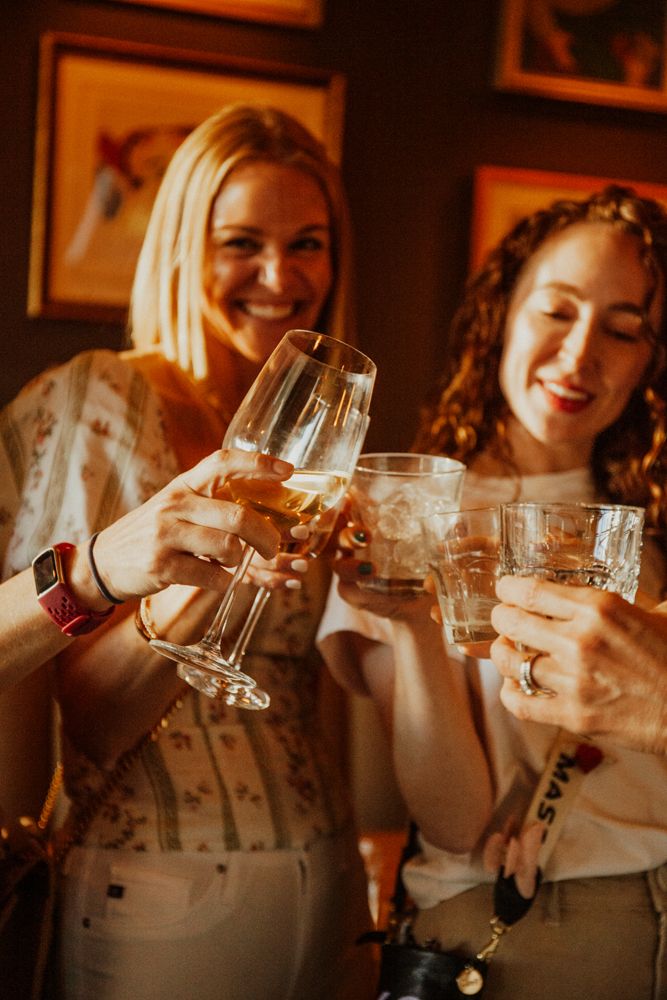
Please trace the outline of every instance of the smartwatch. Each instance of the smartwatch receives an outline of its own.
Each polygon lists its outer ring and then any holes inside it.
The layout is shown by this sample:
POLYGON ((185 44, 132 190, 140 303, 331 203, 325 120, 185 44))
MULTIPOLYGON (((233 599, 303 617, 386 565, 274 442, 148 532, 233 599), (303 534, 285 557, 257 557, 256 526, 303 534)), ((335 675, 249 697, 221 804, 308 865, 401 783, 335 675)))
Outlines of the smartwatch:
POLYGON ((69 588, 65 578, 62 558, 63 554, 76 548, 70 543, 59 543, 40 552, 32 562, 32 566, 38 601, 44 611, 65 635, 72 637, 91 632, 112 614, 114 607, 102 612, 96 612, 80 604, 69 588))

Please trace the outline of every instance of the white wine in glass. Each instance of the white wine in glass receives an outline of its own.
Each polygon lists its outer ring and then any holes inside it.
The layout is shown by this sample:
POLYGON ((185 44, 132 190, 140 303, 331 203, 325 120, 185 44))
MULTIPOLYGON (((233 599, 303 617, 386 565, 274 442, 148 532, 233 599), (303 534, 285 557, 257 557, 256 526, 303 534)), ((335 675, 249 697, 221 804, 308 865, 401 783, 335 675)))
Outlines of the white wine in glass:
MULTIPOLYGON (((318 557, 326 547, 334 530, 342 503, 337 504, 315 517, 309 522, 310 534, 306 540, 293 540, 283 546, 283 551, 304 559, 313 559, 318 557)), ((255 628, 272 593, 270 588, 259 586, 241 629, 226 660, 227 665, 238 671, 255 628)))
MULTIPOLYGON (((373 361, 349 344, 313 331, 293 330, 286 333, 261 370, 233 418, 224 437, 223 447, 266 453, 291 463, 295 467, 291 478, 281 483, 254 479, 230 478, 226 485, 236 503, 251 507, 269 518, 281 533, 284 549, 294 542, 290 529, 299 524, 305 524, 337 504, 348 487, 365 434, 376 369, 373 361)), ((234 656, 223 656, 221 645, 242 580, 255 551, 248 545, 216 615, 205 636, 196 644, 183 646, 162 640, 151 640, 152 648, 177 662, 179 676, 206 695, 224 700, 227 704, 252 709, 267 708, 270 697, 258 688, 254 680, 234 666, 234 656)))

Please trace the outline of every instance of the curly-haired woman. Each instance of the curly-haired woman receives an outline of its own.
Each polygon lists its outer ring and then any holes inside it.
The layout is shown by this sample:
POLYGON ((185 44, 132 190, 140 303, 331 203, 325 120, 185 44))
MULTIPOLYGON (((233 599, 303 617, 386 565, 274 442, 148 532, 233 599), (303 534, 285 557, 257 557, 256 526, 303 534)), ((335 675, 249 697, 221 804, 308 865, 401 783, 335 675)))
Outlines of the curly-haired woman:
MULTIPOLYGON (((560 202, 521 221, 501 242, 470 282, 452 326, 447 367, 436 395, 425 409, 414 448, 463 460, 467 466, 464 506, 479 506, 511 500, 607 500, 646 507, 648 534, 640 587, 656 600, 666 584, 662 539, 667 521, 665 469, 667 214, 659 204, 615 185, 585 200, 560 202)), ((502 680, 495 669, 444 645, 440 628, 429 618, 430 597, 402 603, 372 596, 354 585, 359 563, 351 558, 340 562, 340 594, 333 594, 320 633, 325 656, 342 681, 376 699, 391 735, 397 777, 409 809, 422 831, 422 853, 407 866, 406 880, 419 909, 413 929, 420 942, 437 937, 443 946, 474 954, 487 939, 494 876, 483 864, 484 847, 513 823, 520 824, 554 743, 556 728, 514 718, 499 701, 502 680)), ((497 1000, 634 998, 667 997, 667 865, 667 761, 600 741, 605 762, 589 775, 567 816, 535 904, 507 938, 489 969, 489 991, 497 1000)))

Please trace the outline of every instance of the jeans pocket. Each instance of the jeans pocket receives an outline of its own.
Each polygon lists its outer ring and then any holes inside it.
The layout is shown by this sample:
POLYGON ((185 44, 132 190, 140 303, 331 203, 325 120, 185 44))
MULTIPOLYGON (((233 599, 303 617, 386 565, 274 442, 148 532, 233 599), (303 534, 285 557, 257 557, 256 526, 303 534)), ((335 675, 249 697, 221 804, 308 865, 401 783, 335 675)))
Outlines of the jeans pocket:
POLYGON ((64 922, 72 932, 81 929, 86 936, 105 935, 120 940, 133 938, 140 940, 186 936, 205 933, 241 905, 246 889, 233 857, 218 855, 210 856, 176 855, 111 857, 107 850, 84 849, 78 850, 61 883, 64 922))
POLYGON ((162 926, 181 921, 187 915, 192 897, 193 881, 189 878, 148 869, 138 870, 132 865, 112 864, 109 869, 109 881, 107 885, 105 903, 105 915, 120 922, 127 921, 150 927, 162 926))

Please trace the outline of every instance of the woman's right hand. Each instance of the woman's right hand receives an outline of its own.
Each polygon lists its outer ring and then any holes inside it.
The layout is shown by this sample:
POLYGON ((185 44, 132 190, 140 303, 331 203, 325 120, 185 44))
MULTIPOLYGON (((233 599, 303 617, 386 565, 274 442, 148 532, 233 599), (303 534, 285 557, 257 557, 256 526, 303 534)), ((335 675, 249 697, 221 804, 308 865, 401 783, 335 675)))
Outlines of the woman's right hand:
MULTIPOLYGON (((231 478, 247 478, 283 481, 291 475, 293 468, 289 463, 258 453, 231 449, 216 451, 176 478, 145 503, 100 532, 95 544, 94 555, 99 573, 108 590, 122 600, 158 592, 173 583, 222 592, 228 587, 229 575, 225 568, 239 563, 245 541, 265 559, 276 556, 281 536, 267 518, 252 509, 233 502, 226 486, 231 478)), ((77 594, 96 594, 90 606, 101 603, 87 564, 85 546, 79 546, 73 556, 70 568, 70 578, 77 594)))
POLYGON ((626 601, 620 595, 590 587, 569 586, 531 577, 507 577, 500 579, 497 589, 501 602, 492 611, 494 625, 500 634, 491 647, 492 660, 504 680, 500 698, 507 709, 519 718, 558 726, 592 737, 604 735, 625 746, 649 753, 667 754, 667 602, 649 612, 626 601), (526 697, 519 685, 520 665, 526 654, 516 649, 516 643, 542 651, 534 658, 532 672, 535 683, 556 693, 552 698, 526 697))

